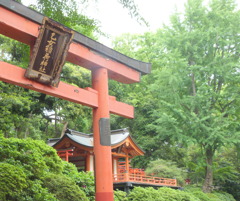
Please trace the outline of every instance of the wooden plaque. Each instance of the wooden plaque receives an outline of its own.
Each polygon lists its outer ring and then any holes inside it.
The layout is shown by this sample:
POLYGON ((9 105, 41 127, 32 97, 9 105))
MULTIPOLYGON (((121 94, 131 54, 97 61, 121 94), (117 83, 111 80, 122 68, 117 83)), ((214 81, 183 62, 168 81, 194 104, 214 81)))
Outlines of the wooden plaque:
POLYGON ((60 79, 60 74, 66 58, 68 52, 69 46, 72 40, 74 33, 73 31, 56 22, 53 21, 45 17, 43 20, 43 24, 41 28, 40 32, 35 44, 28 69, 26 70, 25 77, 36 81, 46 85, 50 85, 56 87, 58 86, 60 79))

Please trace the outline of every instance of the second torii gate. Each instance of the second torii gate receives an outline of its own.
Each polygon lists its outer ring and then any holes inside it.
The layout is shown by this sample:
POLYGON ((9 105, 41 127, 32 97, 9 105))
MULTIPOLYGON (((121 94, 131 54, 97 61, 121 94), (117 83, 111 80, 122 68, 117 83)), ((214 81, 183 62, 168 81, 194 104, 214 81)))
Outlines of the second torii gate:
MULTIPOLYGON (((92 88, 89 87, 84 89, 61 82, 59 84, 58 88, 44 85, 28 79, 24 77, 25 69, 19 67, 2 61, 0 61, 0 80, 6 82, 43 93, 93 108, 94 157, 95 162, 96 201, 113 201, 112 163, 111 154, 111 147, 106 144, 102 143, 102 129, 106 129, 100 125, 107 125, 109 122, 110 113, 116 114, 128 118, 134 118, 134 108, 127 104, 117 101, 115 97, 109 96, 108 89, 108 78, 124 83, 132 83, 139 82, 141 74, 149 74, 151 69, 151 64, 132 59, 113 50, 76 32, 73 41, 70 46, 67 58, 68 61, 91 70, 92 76, 92 88)), ((0 33, 6 36, 27 44, 32 49, 39 33, 39 28, 43 19, 43 15, 28 8, 12 0, 0 0, 0 33)))

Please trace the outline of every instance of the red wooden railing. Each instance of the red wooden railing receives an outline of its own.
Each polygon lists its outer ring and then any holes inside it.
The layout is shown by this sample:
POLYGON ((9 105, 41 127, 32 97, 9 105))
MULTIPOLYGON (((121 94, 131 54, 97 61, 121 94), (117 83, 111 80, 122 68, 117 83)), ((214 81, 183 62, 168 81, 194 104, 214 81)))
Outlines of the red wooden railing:
POLYGON ((142 175, 138 175, 129 173, 120 173, 118 174, 113 174, 113 181, 114 183, 123 182, 132 182, 148 184, 158 185, 167 186, 177 186, 177 181, 176 179, 172 179, 156 177, 142 175))
MULTIPOLYGON (((146 174, 144 170, 145 169, 134 168, 130 168, 129 171, 130 174, 134 174, 137 175, 135 174, 139 175, 146 176, 146 174)), ((124 173, 124 172, 123 171, 123 173, 124 173)))

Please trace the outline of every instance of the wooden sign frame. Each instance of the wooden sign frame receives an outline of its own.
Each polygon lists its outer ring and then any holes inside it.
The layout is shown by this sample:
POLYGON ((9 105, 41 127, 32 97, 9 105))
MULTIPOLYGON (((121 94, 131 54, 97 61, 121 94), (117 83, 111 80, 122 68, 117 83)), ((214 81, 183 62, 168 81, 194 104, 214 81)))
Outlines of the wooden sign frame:
POLYGON ((44 16, 42 26, 40 30, 39 35, 34 46, 30 61, 29 66, 25 73, 25 77, 36 81, 46 85, 50 85, 55 87, 59 87, 58 86, 60 80, 60 76, 68 51, 69 47, 75 33, 70 29, 67 28, 62 25, 55 22, 44 16))

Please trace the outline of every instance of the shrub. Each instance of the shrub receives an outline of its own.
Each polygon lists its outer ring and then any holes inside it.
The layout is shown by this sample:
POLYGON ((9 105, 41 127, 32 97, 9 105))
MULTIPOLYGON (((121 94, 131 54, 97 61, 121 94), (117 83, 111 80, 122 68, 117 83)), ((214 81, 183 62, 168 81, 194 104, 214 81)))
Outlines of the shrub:
POLYGON ((129 193, 128 200, 131 201, 147 201, 145 200, 150 201, 164 201, 164 199, 162 199, 159 195, 158 191, 151 187, 145 188, 140 187, 136 187, 129 193))
POLYGON ((63 173, 75 181, 75 182, 84 193, 85 191, 86 196, 88 197, 89 201, 94 201, 95 199, 95 184, 94 177, 92 172, 78 172, 76 166, 71 163, 70 163, 63 161, 64 167, 63 169, 63 173))
POLYGON ((4 163, 0 163, 0 200, 4 201, 7 200, 18 200, 23 189, 27 188, 27 185, 26 176, 24 172, 21 168, 14 166, 10 164, 4 163))
POLYGON ((151 187, 148 188, 136 187, 129 193, 128 200, 131 201, 174 201, 200 201, 200 199, 199 199, 187 192, 176 190, 169 188, 166 187, 160 188, 157 190, 151 187))
POLYGON ((54 195, 49 192, 47 188, 45 188, 42 186, 42 182, 39 180, 33 180, 35 181, 28 180, 28 188, 23 191, 21 196, 22 197, 17 200, 20 201, 58 201, 54 196, 54 195))
POLYGON ((209 196, 205 193, 204 193, 201 191, 193 191, 192 194, 196 197, 200 199, 198 200, 205 201, 210 201, 210 200, 209 196))
POLYGON ((48 174, 44 179, 43 185, 60 201, 72 201, 76 200, 81 201, 88 201, 88 200, 85 194, 69 177, 62 175, 52 174, 48 174))
POLYGON ((127 195, 126 192, 119 190, 115 190, 114 193, 114 201, 128 201, 127 195))
POLYGON ((0 156, 0 162, 5 162, 11 164, 15 166, 21 166, 28 177, 32 179, 39 179, 45 175, 45 173, 49 172, 62 173, 62 162, 53 148, 47 145, 43 141, 39 141, 30 139, 2 138, 0 138, 0 149, 1 147, 0 156))
POLYGON ((199 199, 190 193, 184 191, 171 189, 172 188, 162 187, 164 188, 160 188, 158 189, 159 195, 159 196, 163 198, 163 200, 172 201, 200 201, 200 199, 199 199))
POLYGON ((89 201, 94 201, 95 199, 95 186, 94 177, 92 172, 79 172, 75 178, 74 179, 74 180, 76 183, 80 188, 84 193, 85 191, 86 196, 88 197, 89 201))
POLYGON ((235 201, 234 197, 232 195, 225 192, 213 192, 212 194, 216 196, 217 197, 219 201, 235 201))
POLYGON ((190 193, 194 196, 198 198, 199 200, 204 201, 211 201, 208 199, 210 199, 208 195, 205 193, 203 193, 200 187, 192 186, 193 185, 189 185, 185 187, 184 190, 186 192, 190 193))
POLYGON ((235 200, 232 195, 225 192, 216 192, 216 191, 212 193, 203 193, 200 187, 197 187, 189 185, 190 186, 185 187, 184 190, 185 191, 190 193, 199 199, 199 200, 204 201, 235 201, 235 200))
POLYGON ((129 194, 126 198, 126 193, 121 191, 115 191, 114 193, 115 201, 235 201, 235 200, 232 195, 229 194, 224 192, 219 192, 209 193, 207 194, 202 192, 200 188, 193 187, 189 187, 184 190, 177 190, 166 187, 155 189, 151 187, 145 188, 139 187, 135 187, 129 194))
MULTIPOLYGON (((84 192, 80 188, 76 183, 83 177, 83 173, 79 174, 73 165, 62 161, 58 156, 53 148, 48 146, 42 141, 38 141, 30 139, 26 139, 4 138, 0 137, 0 200, 16 201, 37 201, 78 200, 88 200, 84 192), (75 179, 74 175, 77 175, 75 179)), ((88 193, 91 191, 87 187, 88 193)), ((86 176, 85 180, 90 176, 86 176)), ((94 183, 93 180, 89 179, 94 183)), ((92 184, 88 186, 92 186, 92 184)))

